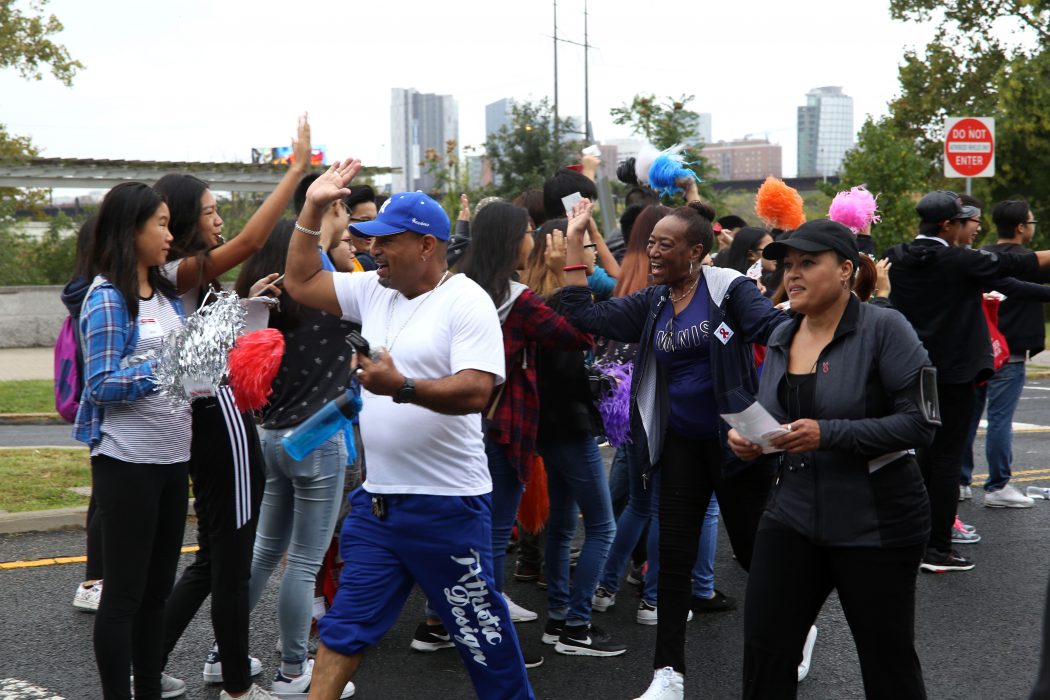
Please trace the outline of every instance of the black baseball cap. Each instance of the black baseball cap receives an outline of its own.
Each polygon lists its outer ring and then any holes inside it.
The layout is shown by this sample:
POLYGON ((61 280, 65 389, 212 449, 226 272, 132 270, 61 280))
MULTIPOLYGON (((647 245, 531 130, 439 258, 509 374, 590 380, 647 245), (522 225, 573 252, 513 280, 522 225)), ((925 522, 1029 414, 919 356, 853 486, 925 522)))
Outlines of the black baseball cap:
POLYGON ((958 195, 950 191, 936 191, 924 195, 916 205, 915 209, 923 222, 930 223, 936 223, 969 217, 965 215, 964 208, 958 195))
POLYGON ((853 233, 844 225, 828 219, 814 219, 806 222, 796 229, 787 237, 765 246, 763 253, 763 258, 781 261, 791 249, 811 253, 816 253, 831 250, 852 262, 855 270, 859 265, 859 250, 853 233))

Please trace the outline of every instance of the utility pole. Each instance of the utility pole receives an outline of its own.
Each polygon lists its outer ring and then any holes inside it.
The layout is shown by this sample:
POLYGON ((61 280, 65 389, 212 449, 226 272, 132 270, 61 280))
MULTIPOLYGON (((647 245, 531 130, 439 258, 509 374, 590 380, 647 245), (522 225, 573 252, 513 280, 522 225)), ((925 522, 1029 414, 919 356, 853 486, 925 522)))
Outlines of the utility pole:
POLYGON ((585 123, 584 128, 586 140, 589 144, 593 142, 593 136, 589 114, 589 50, 590 48, 588 40, 588 19, 587 0, 584 0, 584 57, 585 61, 584 65, 585 71, 585 123))
POLYGON ((554 85, 553 108, 553 133, 555 144, 560 143, 559 136, 558 83, 558 48, 557 21, 557 0, 553 0, 554 20, 553 48, 554 50, 554 85))

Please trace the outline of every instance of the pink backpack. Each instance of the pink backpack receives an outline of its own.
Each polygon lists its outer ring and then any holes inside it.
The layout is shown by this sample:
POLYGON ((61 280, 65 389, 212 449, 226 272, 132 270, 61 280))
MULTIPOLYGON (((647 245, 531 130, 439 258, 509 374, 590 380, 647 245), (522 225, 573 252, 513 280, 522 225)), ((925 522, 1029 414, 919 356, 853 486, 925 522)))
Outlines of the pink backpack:
POLYGON ((81 362, 78 356, 78 345, 75 322, 72 316, 67 316, 59 332, 54 348, 54 391, 56 411, 69 423, 75 422, 83 385, 81 362))

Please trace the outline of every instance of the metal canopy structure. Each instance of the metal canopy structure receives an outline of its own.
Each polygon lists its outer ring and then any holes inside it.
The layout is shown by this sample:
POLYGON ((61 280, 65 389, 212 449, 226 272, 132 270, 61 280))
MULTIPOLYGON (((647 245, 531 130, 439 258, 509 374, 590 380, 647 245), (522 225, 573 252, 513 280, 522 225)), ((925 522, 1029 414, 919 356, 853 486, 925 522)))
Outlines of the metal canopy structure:
MULTIPOLYGON (((133 181, 151 183, 170 173, 190 173, 208 182, 212 190, 234 192, 264 192, 273 189, 288 170, 288 166, 262 164, 147 161, 56 158, 29 158, 17 160, 0 160, 0 187, 109 189, 120 183, 133 181)), ((364 177, 400 172, 400 168, 382 167, 364 167, 361 172, 364 177)))

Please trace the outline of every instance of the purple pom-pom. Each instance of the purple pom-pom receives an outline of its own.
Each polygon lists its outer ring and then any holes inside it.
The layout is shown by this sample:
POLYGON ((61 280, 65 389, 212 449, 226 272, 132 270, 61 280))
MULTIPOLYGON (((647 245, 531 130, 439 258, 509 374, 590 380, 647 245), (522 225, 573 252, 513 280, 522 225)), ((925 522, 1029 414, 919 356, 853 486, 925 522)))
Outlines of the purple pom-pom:
POLYGON ((631 425, 630 406, 631 381, 633 370, 633 362, 599 364, 594 367, 612 381, 613 388, 600 399, 597 406, 603 421, 606 437, 611 445, 618 448, 631 443, 630 430, 631 425))

